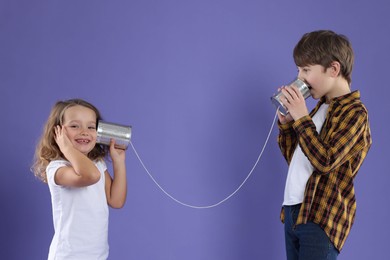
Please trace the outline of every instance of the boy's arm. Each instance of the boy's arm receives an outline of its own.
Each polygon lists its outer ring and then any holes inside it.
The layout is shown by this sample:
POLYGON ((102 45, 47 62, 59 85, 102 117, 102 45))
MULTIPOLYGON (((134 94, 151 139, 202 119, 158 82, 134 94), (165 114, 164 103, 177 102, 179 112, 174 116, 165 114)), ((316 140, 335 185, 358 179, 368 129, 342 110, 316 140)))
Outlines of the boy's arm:
POLYGON ((290 163, 295 149, 297 138, 296 134, 293 128, 292 127, 293 122, 288 123, 286 124, 282 124, 278 121, 279 133, 279 134, 277 139, 279 147, 282 153, 288 164, 290 163))
POLYGON ((355 107, 348 110, 336 121, 338 122, 333 121, 332 124, 337 124, 337 128, 331 132, 326 143, 320 138, 315 126, 313 122, 309 116, 305 116, 294 122, 293 126, 298 135, 298 140, 302 150, 319 174, 326 174, 342 164, 371 145, 371 140, 368 122, 368 115, 364 107, 355 107))
POLYGON ((125 151, 123 150, 114 148, 114 143, 115 142, 111 141, 110 148, 110 154, 112 159, 113 171, 113 179, 110 175, 107 170, 105 173, 105 186, 107 201, 108 205, 113 208, 122 208, 124 205, 126 200, 127 194, 126 166, 125 163, 125 151))

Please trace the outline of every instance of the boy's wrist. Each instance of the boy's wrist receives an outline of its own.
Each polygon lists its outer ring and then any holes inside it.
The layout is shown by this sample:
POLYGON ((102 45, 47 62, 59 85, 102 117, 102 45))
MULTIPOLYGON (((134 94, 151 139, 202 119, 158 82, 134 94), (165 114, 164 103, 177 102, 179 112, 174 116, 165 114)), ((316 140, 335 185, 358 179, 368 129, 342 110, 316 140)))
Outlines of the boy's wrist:
MULTIPOLYGON (((300 132, 304 131, 307 126, 307 124, 302 124, 305 122, 311 120, 311 119, 310 115, 307 115, 300 118, 293 122, 292 126, 293 128, 296 132, 300 132)), ((315 128, 314 122, 312 122, 314 126, 315 128)))
POLYGON ((280 130, 284 132, 288 132, 292 130, 292 128, 294 121, 291 121, 283 124, 278 121, 278 125, 279 129, 280 130))

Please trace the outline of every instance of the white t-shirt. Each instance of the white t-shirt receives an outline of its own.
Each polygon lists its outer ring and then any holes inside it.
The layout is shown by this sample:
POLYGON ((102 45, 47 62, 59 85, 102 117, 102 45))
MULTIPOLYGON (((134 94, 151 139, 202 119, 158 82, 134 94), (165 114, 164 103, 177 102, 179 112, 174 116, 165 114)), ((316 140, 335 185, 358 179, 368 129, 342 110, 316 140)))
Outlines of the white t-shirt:
MULTIPOLYGON (((298 145, 294 152, 292 159, 289 166, 286 182, 284 194, 284 200, 283 205, 295 205, 303 202, 306 184, 308 180, 314 169, 308 159, 302 151, 300 146, 298 145)), ((319 133, 326 118, 326 116, 329 105, 324 103, 321 106, 313 117, 312 119, 316 127, 316 131, 319 133)))
POLYGON ((104 173, 107 167, 104 161, 100 160, 95 163, 101 174, 100 180, 96 183, 92 185, 84 187, 67 187, 56 185, 54 178, 55 174, 60 167, 71 166, 70 162, 63 160, 57 160, 49 163, 46 170, 49 188, 51 195, 54 230, 55 231, 49 251, 48 260, 107 260, 109 250, 108 241, 108 221, 109 213, 105 190, 105 177, 104 173))

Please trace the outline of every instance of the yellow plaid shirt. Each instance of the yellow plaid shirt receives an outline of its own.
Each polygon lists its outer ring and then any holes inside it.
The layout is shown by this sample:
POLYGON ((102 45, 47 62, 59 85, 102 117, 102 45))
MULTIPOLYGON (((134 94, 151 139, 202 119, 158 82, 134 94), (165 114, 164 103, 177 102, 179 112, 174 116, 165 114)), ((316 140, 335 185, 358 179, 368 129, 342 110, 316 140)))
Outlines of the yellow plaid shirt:
MULTIPOLYGON (((354 179, 372 143, 367 110, 361 101, 359 91, 355 91, 349 94, 335 98, 330 102, 326 118, 320 133, 317 133, 316 128, 311 118, 325 101, 323 97, 309 115, 287 124, 279 125, 278 143, 282 153, 289 165, 296 147, 298 143, 306 156, 315 169, 307 182, 302 205, 297 220, 296 225, 313 222, 319 225, 326 233, 337 249, 341 250, 350 231, 354 221, 356 209, 356 204, 354 186, 354 179)), ((282 208, 281 219, 284 223, 284 212, 282 208)))

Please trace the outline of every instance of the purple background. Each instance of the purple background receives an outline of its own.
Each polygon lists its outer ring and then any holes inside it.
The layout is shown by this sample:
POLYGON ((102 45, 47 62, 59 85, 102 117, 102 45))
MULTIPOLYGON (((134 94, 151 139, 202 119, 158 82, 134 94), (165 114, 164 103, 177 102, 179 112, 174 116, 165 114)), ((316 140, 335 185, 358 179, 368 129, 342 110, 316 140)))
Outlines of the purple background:
MULTIPOLYGON (((355 51, 355 64, 353 76, 353 89, 359 89, 369 111, 374 144, 356 179, 358 209, 355 224, 339 259, 380 259, 387 258, 390 209, 388 198, 389 171, 385 147, 389 147, 388 135, 389 93, 388 81, 390 34, 390 19, 388 15, 388 1, 311 1, 199 0, 195 1, 175 0, 136 0, 130 1, 66 0, 0 0, 0 105, 2 117, 0 131, 2 141, 0 186, 0 250, 2 259, 45 259, 53 233, 50 198, 48 187, 40 182, 29 171, 36 143, 52 106, 57 100, 78 97, 88 100, 99 108, 107 121, 133 125, 133 142, 148 168, 164 188, 174 196, 189 204, 208 205, 219 201, 235 190, 249 172, 263 145, 275 112, 269 98, 276 88, 296 76, 296 69, 292 57, 292 49, 304 32, 320 29, 330 29, 349 36, 355 51)), ((276 145, 276 132, 274 128, 270 141, 258 166, 249 180, 235 196, 216 208, 199 210, 183 207, 165 196, 146 175, 131 149, 127 151, 128 183, 128 198, 126 206, 120 210, 110 210, 110 259, 159 260, 224 260, 285 259, 283 228, 279 218, 287 167, 276 145)))

